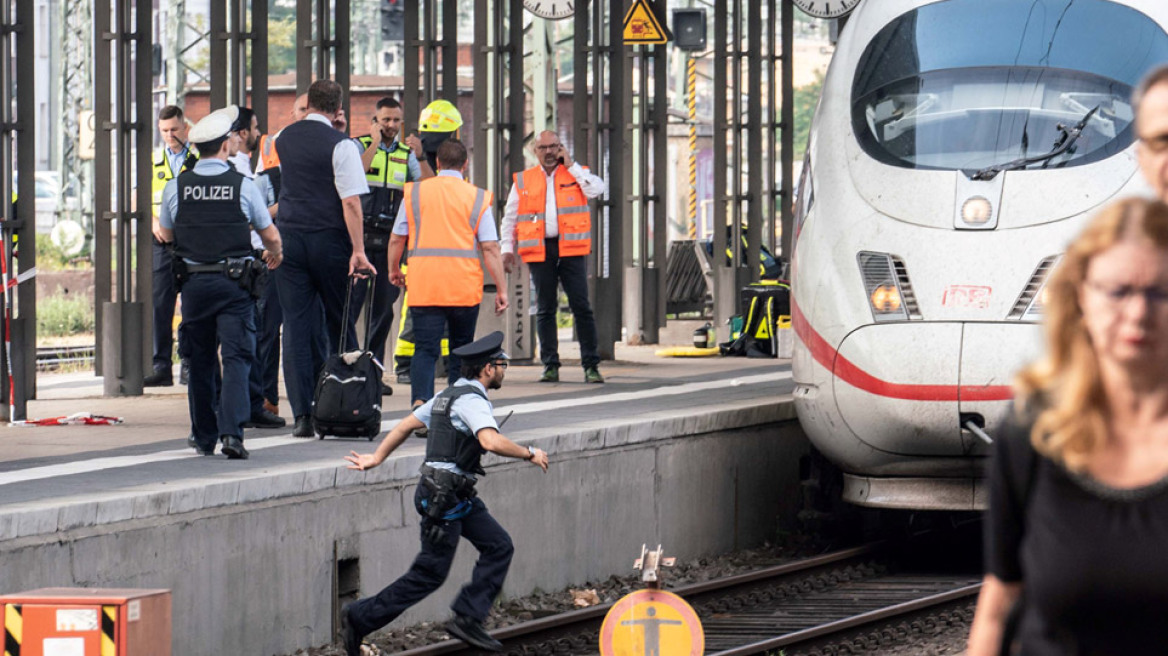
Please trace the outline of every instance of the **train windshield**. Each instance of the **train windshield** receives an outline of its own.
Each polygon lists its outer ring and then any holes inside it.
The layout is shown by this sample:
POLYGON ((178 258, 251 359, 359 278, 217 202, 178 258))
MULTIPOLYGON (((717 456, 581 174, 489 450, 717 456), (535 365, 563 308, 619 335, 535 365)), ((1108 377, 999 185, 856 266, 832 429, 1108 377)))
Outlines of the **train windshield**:
POLYGON ((921 7, 897 18, 878 33, 860 58, 852 91, 853 129, 864 151, 879 161, 905 168, 975 170, 1048 154, 1064 133, 1059 124, 1069 129, 1095 108, 1074 146, 1058 156, 1026 165, 1030 169, 1072 166, 1101 160, 1127 148, 1133 142, 1131 94, 1141 77, 1156 65, 1168 61, 1168 35, 1149 17, 1131 8, 1104 0, 946 0, 921 7))

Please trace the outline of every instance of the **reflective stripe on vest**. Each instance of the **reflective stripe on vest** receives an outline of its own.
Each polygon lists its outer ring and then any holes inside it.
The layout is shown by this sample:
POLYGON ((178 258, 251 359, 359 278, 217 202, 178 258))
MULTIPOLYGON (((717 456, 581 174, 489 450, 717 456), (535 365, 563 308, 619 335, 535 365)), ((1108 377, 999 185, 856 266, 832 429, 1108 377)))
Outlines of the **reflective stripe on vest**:
POLYGON ((494 201, 490 193, 454 177, 440 176, 421 182, 407 184, 405 188, 406 211, 409 230, 408 244, 409 262, 408 287, 411 304, 415 306, 467 307, 480 305, 482 298, 483 271, 480 264, 476 235, 485 210, 494 201))
MULTIPOLYGON (((513 176, 518 196, 516 231, 516 252, 527 263, 543 262, 546 257, 544 242, 546 235, 546 211, 547 175, 541 166, 535 166, 513 176)), ((553 175, 559 237, 559 255, 563 257, 585 255, 591 253, 591 216, 586 197, 575 178, 562 166, 558 166, 553 175)))
MULTIPOLYGON (((403 189, 408 179, 408 160, 410 152, 409 148, 399 141, 391 152, 379 146, 369 166, 365 172, 367 182, 370 188, 386 188, 399 191, 403 189)), ((358 139, 366 149, 373 143, 371 137, 365 136, 358 139)))
POLYGON ((164 189, 167 183, 179 173, 190 170, 198 159, 197 151, 192 147, 188 145, 187 155, 180 171, 176 172, 171 171, 170 162, 166 147, 156 153, 152 166, 151 188, 152 194, 152 209, 154 217, 158 217, 164 189))

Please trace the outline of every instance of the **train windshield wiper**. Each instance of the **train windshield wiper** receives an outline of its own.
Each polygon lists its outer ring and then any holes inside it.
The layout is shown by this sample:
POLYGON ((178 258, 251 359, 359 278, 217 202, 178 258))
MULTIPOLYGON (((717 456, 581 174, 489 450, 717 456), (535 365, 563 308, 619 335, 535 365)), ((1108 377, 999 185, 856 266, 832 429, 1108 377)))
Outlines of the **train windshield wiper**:
POLYGON ((1056 142, 1052 150, 1044 154, 1032 157, 1019 158, 1009 162, 988 167, 966 174, 971 180, 986 181, 992 180, 999 172, 1025 168, 1031 164, 1042 162, 1048 162, 1071 149, 1080 136, 1093 115, 1102 107, 1097 105, 1086 113, 1075 125, 1070 128, 1059 122, 1055 127, 1063 134, 1056 142))

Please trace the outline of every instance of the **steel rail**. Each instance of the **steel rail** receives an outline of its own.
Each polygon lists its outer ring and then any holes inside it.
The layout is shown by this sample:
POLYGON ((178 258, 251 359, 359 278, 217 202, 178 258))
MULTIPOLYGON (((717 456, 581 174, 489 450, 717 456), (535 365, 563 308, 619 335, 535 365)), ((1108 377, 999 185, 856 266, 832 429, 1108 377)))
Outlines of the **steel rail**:
MULTIPOLYGON (((687 599, 730 590, 745 585, 801 574, 807 574, 816 570, 878 553, 888 546, 888 542, 880 541, 742 574, 668 589, 673 593, 687 599)), ((489 631, 492 637, 501 641, 523 638, 543 633, 556 634, 583 632, 589 624, 595 624, 597 629, 604 617, 615 604, 610 603, 576 611, 569 611, 489 631)), ((397 656, 435 656, 468 653, 476 650, 457 640, 448 640, 441 642, 400 652, 397 656)))
POLYGON ((709 656, 746 656, 765 653, 778 649, 790 649, 806 645, 813 642, 820 642, 833 636, 842 635, 869 625, 882 624, 905 616, 917 614, 923 611, 977 597, 982 585, 978 583, 942 593, 837 620, 768 640, 753 643, 732 649, 714 653, 709 656))

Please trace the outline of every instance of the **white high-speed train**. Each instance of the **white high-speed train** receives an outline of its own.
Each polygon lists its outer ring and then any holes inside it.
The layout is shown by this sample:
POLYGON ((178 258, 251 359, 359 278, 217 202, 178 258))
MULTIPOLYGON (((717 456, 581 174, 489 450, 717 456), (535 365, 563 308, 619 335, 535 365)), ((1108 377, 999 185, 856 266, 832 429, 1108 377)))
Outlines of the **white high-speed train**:
POLYGON ((1012 374, 1041 350, 1042 285, 1067 242, 1102 205, 1119 196, 1147 193, 1136 163, 1131 93, 1141 77, 1157 64, 1168 62, 1168 1, 1156 0, 866 0, 851 17, 838 44, 814 121, 798 194, 792 273, 792 318, 797 340, 793 364, 796 408, 803 427, 817 449, 843 471, 843 499, 862 505, 896 508, 968 510, 984 508, 983 457, 1010 409, 1012 374))

